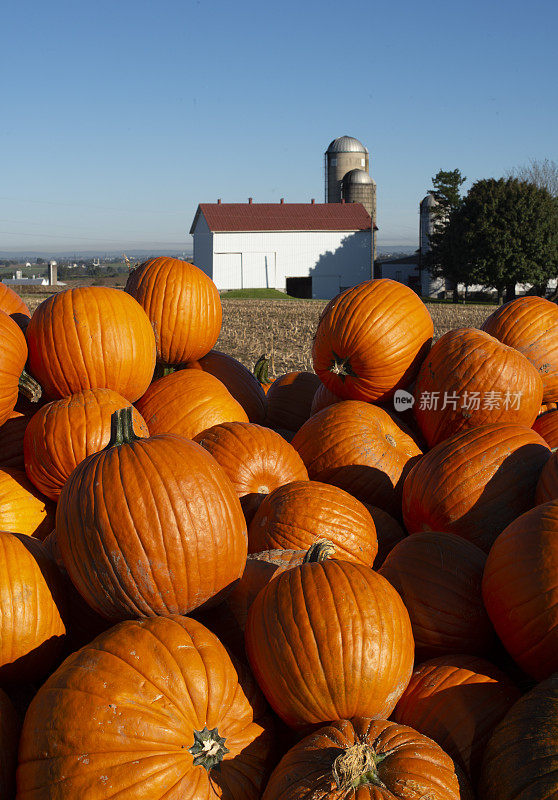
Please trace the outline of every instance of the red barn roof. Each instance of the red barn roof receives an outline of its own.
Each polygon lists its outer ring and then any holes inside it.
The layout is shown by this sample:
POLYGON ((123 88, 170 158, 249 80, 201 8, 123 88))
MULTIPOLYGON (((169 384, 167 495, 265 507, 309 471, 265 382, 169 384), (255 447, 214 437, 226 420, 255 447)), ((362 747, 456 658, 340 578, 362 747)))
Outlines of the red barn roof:
POLYGON ((203 215, 211 231, 216 232, 281 231, 322 230, 342 231, 370 230, 371 218, 361 203, 249 203, 204 203, 199 205, 190 230, 191 235, 194 232, 199 216, 203 215))

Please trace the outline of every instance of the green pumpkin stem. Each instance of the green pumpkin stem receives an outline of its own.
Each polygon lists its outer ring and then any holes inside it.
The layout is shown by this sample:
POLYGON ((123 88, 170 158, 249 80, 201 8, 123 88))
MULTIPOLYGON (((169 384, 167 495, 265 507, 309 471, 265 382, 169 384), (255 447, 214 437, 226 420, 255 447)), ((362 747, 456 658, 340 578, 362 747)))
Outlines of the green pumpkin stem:
POLYGON ((377 754, 371 746, 363 742, 358 742, 345 750, 334 760, 332 768, 332 776, 338 789, 346 791, 367 785, 371 785, 386 788, 378 775, 377 766, 388 754, 377 754))
POLYGON ((194 766, 203 766, 208 772, 212 769, 220 770, 220 765, 224 755, 230 752, 225 745, 226 738, 219 736, 217 727, 209 731, 206 725, 202 731, 194 731, 194 744, 188 750, 194 757, 193 762, 194 766))
POLYGON ((332 542, 325 540, 320 540, 311 546, 308 550, 303 559, 303 563, 322 562, 335 553, 335 548, 332 542))
POLYGON ((157 362, 155 366, 154 372, 152 380, 156 380, 160 378, 165 377, 177 371, 178 367, 174 365, 166 364, 157 362))
POLYGON ((25 396, 30 402, 38 402, 42 395, 42 389, 39 383, 24 369, 19 378, 19 392, 25 396))
POLYGON ((136 436, 133 429, 133 410, 132 406, 128 406, 117 410, 111 415, 111 433, 109 442, 105 449, 106 450, 116 446, 120 446, 124 444, 130 444, 142 437, 136 436))

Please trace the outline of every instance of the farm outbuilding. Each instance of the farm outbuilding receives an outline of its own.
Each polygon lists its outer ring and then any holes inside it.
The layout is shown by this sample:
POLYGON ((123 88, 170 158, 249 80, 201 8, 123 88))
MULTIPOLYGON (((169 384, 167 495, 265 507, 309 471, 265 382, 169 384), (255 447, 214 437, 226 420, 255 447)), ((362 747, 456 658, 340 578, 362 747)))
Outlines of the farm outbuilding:
POLYGON ((361 203, 252 203, 205 203, 198 206, 190 231, 194 242, 194 263, 214 281, 219 290, 258 288, 273 288, 300 297, 330 299, 343 290, 370 278, 372 271, 372 242, 371 217, 361 203))

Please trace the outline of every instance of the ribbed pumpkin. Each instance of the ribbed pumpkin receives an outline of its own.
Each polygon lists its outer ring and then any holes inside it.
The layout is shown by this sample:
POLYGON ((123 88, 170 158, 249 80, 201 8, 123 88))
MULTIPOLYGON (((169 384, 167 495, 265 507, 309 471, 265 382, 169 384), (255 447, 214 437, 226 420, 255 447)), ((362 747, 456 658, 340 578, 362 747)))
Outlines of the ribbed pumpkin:
POLYGON ((342 401, 342 399, 335 394, 322 383, 318 388, 315 393, 312 401, 311 412, 312 415, 325 408, 342 401))
POLYGON ((40 681, 59 656, 64 642, 65 628, 62 617, 63 601, 61 577, 54 562, 42 543, 25 535, 0 531, 0 683, 40 681))
POLYGON ((26 319, 30 318, 31 314, 28 307, 15 291, 5 284, 0 281, 0 309, 13 318, 20 327, 25 327, 26 319))
POLYGON ((196 360, 206 355, 214 346, 219 336, 222 320, 222 308, 219 293, 214 283, 201 269, 190 263, 170 257, 158 257, 144 262, 131 272, 124 290, 132 295, 144 309, 154 329, 157 347, 157 360, 165 364, 176 365, 196 360))
POLYGON ((527 357, 540 374, 544 386, 543 399, 544 403, 558 400, 558 305, 541 297, 525 296, 511 301, 495 310, 482 325, 482 329, 507 345, 516 349, 527 357))
POLYGON ((518 351, 503 344, 487 333, 470 328, 463 328, 448 332, 435 343, 422 365, 416 380, 414 413, 422 433, 430 447, 459 432, 490 423, 506 422, 531 427, 538 414, 542 398, 543 386, 541 378, 534 366, 518 351))
POLYGON ((75 800, 89 796, 106 798, 120 796, 129 800, 174 800, 180 798, 243 800, 260 800, 274 749, 265 703, 248 674, 239 672, 216 637, 196 620, 177 616, 121 623, 69 657, 40 689, 27 713, 21 737, 17 783, 19 800, 75 800))
POLYGON ((311 479, 339 486, 360 500, 375 505, 396 516, 400 515, 401 492, 404 478, 421 451, 410 435, 400 427, 388 413, 379 407, 360 401, 346 401, 324 409, 311 417, 293 437, 292 444, 302 457, 311 479))
POLYGON ((369 568, 352 562, 327 559, 322 562, 308 562, 285 571, 272 579, 257 596, 249 610, 246 628, 246 650, 254 675, 273 709, 288 725, 295 728, 358 716, 385 718, 390 714, 410 679, 414 653, 413 637, 408 614, 399 595, 385 579, 369 568))
POLYGON ((270 427, 292 431, 297 431, 301 426, 311 415, 311 408, 314 395, 321 383, 317 375, 310 372, 300 372, 296 371, 287 373, 278 377, 269 388, 266 395, 267 399, 267 413, 265 424, 270 427))
POLYGON ((376 530, 378 545, 378 551, 374 563, 374 569, 378 570, 385 560, 386 557, 396 544, 407 536, 407 532, 402 527, 393 517, 382 509, 372 505, 364 503, 372 517, 376 530))
POLYGON ((155 337, 148 318, 139 304, 127 294, 114 288, 92 286, 67 289, 43 301, 35 311, 26 331, 29 353, 29 369, 51 399, 62 398, 86 389, 103 388, 113 389, 132 403, 145 392, 151 380, 155 364, 155 337))
POLYGON ((433 322, 425 305, 414 291, 400 282, 387 279, 374 279, 347 290, 331 300, 322 313, 315 335, 312 352, 314 369, 327 388, 341 398, 384 402, 390 399, 397 388, 404 387, 412 382, 431 344, 433 333, 433 322))
POLYGON ((264 391, 256 377, 239 361, 229 355, 212 349, 209 353, 198 360, 187 364, 188 369, 199 369, 213 375, 223 383, 231 394, 244 409, 250 422, 255 423, 263 423, 265 418, 267 405, 264 391))
POLYGON ((482 601, 481 584, 486 555, 480 548, 460 537, 449 533, 424 532, 411 535, 396 545, 387 557, 379 571, 398 591, 409 613, 415 642, 416 657, 419 661, 439 655, 455 653, 487 654, 495 643, 495 635, 482 601))
POLYGON ((0 473, 0 530, 6 530, 31 536, 42 539, 54 528, 55 518, 55 506, 37 490, 27 477, 23 469, 12 468, 1 468, 0 473))
POLYGON ((398 703, 392 717, 394 721, 411 727, 437 742, 446 753, 463 766, 473 783, 477 784, 482 758, 488 741, 494 728, 520 696, 519 690, 507 676, 484 659, 467 655, 443 656, 424 662, 415 669, 408 686, 398 703))
POLYGON ((517 701, 497 727, 489 741, 484 755, 478 796, 479 800, 540 800, 554 800, 558 795, 558 672, 537 686, 517 701))
POLYGON ((232 396, 221 381, 210 374, 197 370, 181 370, 154 381, 144 395, 137 401, 136 406, 143 417, 151 434, 172 433, 191 439, 208 428, 226 422, 235 421, 248 422, 248 418, 243 408, 232 396))
POLYGON ((13 467, 24 470, 24 436, 26 428, 30 418, 29 416, 15 410, 10 413, 8 418, 0 428, 0 468, 13 467))
POLYGON ((196 436, 194 440, 200 444, 217 460, 228 476, 239 497, 248 524, 262 501, 271 491, 282 485, 298 480, 308 480, 308 473, 298 453, 281 435, 270 429, 253 423, 235 422, 227 422, 209 428, 196 436))
POLYGON ((535 494, 535 500, 536 504, 540 504, 545 503, 551 500, 558 499, 558 451, 555 451, 550 457, 541 471, 535 494))
POLYGON ((277 488, 266 497, 257 510, 248 530, 249 552, 257 552, 282 548, 289 550, 306 550, 319 540, 327 540, 332 546, 336 558, 352 561, 372 567, 378 548, 375 526, 370 514, 364 505, 351 495, 338 487, 316 481, 294 481, 277 488))
POLYGON ((492 424, 456 434, 435 446, 412 469, 406 479, 403 489, 403 518, 408 531, 412 533, 425 530, 444 531, 461 535, 487 552, 498 534, 514 519, 535 504, 535 489, 543 467, 550 456, 550 451, 542 438, 530 428, 509 424, 492 424))
MULTIPOLYGON (((32 417, 26 430, 24 443, 25 469, 28 477, 41 493, 56 501, 64 484, 75 467, 88 456, 103 449, 109 442, 111 430, 111 415, 118 409, 129 406, 129 401, 111 389, 89 389, 45 405, 32 417)), ((140 413, 133 409, 134 432, 139 436, 149 436, 148 429, 140 413)))
POLYGON ((15 781, 17 761, 17 752, 21 725, 15 709, 6 693, 0 689, 0 799, 5 800, 11 800, 15 795, 15 781))
POLYGON ((537 680, 544 680, 558 669, 558 499, 536 507, 517 518, 497 538, 489 553, 484 572, 482 587, 484 603, 499 638, 516 663, 526 672, 537 680))
POLYGON ((553 449, 558 448, 558 410, 552 410, 538 417, 533 424, 533 428, 548 444, 553 449))
POLYGON ((28 354, 25 336, 15 321, 4 312, 0 310, 0 427, 8 419, 17 402, 19 387, 19 381, 25 366, 28 354))
POLYGON ((468 788, 458 776, 451 758, 434 742, 411 728, 390 721, 358 718, 332 723, 311 734, 290 749, 273 771, 262 800, 390 800, 402 798, 431 800, 466 800, 471 797, 468 788))
POLYGON ((98 613, 114 621, 135 617, 159 615, 186 614, 227 589, 243 573, 247 550, 246 526, 238 498, 227 476, 214 459, 200 446, 179 436, 167 434, 138 439, 133 433, 131 411, 129 407, 114 413, 111 440, 104 450, 89 457, 76 468, 63 488, 57 507, 56 524, 57 540, 68 574, 82 595, 98 613))

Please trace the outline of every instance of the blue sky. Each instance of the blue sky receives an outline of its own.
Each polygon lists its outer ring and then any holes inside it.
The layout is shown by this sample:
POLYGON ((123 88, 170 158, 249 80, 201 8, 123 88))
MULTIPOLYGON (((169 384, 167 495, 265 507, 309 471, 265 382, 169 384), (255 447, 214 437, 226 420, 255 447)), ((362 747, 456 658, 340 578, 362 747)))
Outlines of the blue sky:
POLYGON ((558 4, 555 0, 457 3, 451 0, 333 3, 329 0, 268 2, 207 0, 99 0, 95 3, 12 0, 3 13, 0 134, 0 250, 180 249, 190 241, 188 233, 198 202, 245 202, 250 195, 257 202, 324 200, 323 153, 332 139, 345 134, 357 137, 370 149, 371 173, 378 185, 379 246, 415 245, 418 237, 418 205, 438 169, 460 169, 470 184, 481 177, 499 177, 508 169, 535 159, 558 159, 558 4))

